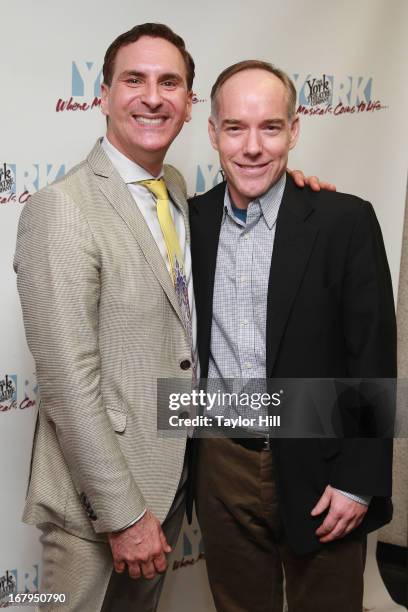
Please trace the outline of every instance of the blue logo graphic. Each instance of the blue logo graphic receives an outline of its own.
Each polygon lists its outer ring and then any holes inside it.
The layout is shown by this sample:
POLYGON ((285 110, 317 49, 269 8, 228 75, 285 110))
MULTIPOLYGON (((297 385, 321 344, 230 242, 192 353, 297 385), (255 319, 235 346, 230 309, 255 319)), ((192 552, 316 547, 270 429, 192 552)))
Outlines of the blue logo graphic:
POLYGON ((190 538, 184 531, 183 536, 183 557, 194 556, 201 555, 199 554, 204 554, 203 542, 198 530, 193 528, 192 533, 195 539, 192 539, 190 533, 190 538))
POLYGON ((0 164, 0 204, 5 204, 9 202, 18 202, 23 203, 28 199, 31 194, 61 178, 65 175, 65 164, 56 164, 44 162, 42 163, 35 163, 24 166, 22 164, 4 163, 0 164))
POLYGON ((72 96, 79 97, 84 97, 91 98, 100 96, 100 88, 102 77, 102 70, 99 65, 89 61, 84 62, 76 61, 72 61, 72 96))
POLYGON ((205 165, 197 165, 196 184, 196 188, 195 190, 197 194, 207 191, 219 183, 223 181, 223 176, 219 165, 214 165, 209 164, 205 165))

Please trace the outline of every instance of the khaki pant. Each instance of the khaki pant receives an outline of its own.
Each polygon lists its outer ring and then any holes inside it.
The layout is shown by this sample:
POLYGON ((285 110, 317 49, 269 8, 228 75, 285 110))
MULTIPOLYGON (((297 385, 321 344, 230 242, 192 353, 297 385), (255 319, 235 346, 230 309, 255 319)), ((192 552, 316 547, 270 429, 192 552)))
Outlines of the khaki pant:
MULTIPOLYGON (((46 612, 108 612, 153 612, 157 609, 165 575, 157 575, 152 581, 142 578, 135 580, 131 579, 126 570, 122 575, 113 571, 112 556, 110 546, 106 543, 81 539, 50 523, 38 525, 42 532, 40 540, 43 546, 43 567, 40 593, 66 593, 68 603, 56 605, 40 605, 37 609, 46 612)), ((176 545, 185 510, 185 493, 186 471, 185 467, 176 496, 168 515, 162 526, 168 542, 172 548, 176 545)))
POLYGON ((199 441, 197 495, 197 508, 203 539, 210 585, 218 612, 283 612, 283 575, 286 583, 286 594, 289 612, 361 612, 363 595, 364 547, 362 540, 338 540, 315 553, 304 556, 296 556, 287 544, 279 510, 272 453, 268 451, 248 450, 235 441, 228 439, 207 439, 199 441))

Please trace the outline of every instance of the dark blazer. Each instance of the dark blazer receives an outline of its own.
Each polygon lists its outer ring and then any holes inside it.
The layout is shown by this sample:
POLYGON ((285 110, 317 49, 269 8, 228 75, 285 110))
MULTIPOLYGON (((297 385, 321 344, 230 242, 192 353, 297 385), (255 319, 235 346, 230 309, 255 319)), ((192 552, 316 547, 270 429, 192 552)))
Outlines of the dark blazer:
MULTIPOLYGON (((298 189, 288 174, 286 185, 278 217, 269 279, 266 334, 266 362, 267 376, 277 378, 396 378, 396 330, 392 286, 381 231, 371 204, 353 196, 325 191, 313 192, 308 188, 298 189)), ((273 439, 272 450, 277 467, 281 510, 289 544, 300 554, 318 549, 320 544, 314 533, 323 517, 311 518, 310 512, 328 484, 339 489, 374 496, 359 531, 367 532, 376 529, 391 520, 392 439, 273 439)), ((218 243, 223 211, 225 183, 221 183, 208 192, 190 200, 190 217, 194 284, 198 319, 198 345, 202 378, 207 377, 210 346, 214 281, 218 243)))

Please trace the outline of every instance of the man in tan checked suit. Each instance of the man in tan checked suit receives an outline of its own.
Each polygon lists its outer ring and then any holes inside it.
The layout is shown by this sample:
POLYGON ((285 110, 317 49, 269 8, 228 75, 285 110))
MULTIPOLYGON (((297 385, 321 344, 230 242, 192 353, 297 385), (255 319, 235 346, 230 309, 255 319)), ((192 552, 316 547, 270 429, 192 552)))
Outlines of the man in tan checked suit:
POLYGON ((156 428, 156 378, 182 378, 191 382, 195 356, 196 331, 185 185, 178 171, 162 164, 167 150, 191 114, 194 63, 181 38, 161 24, 143 24, 118 37, 106 51, 101 106, 108 119, 107 136, 96 144, 89 156, 64 178, 34 195, 23 211, 19 226, 15 263, 28 343, 36 363, 41 399, 24 520, 42 530, 43 568, 41 592, 68 593, 68 604, 63 608, 75 612, 116 612, 156 610, 166 567, 166 555, 175 543, 183 518, 186 480, 185 437, 158 438, 156 428), (171 212, 183 254, 192 328, 186 331, 171 277, 163 238, 156 214, 154 198, 140 182, 162 176, 170 197, 171 212))
POLYGON ((64 609, 86 612, 105 610, 156 610, 167 554, 176 541, 184 511, 186 437, 158 438, 156 420, 156 377, 176 377, 191 380, 195 349, 186 331, 171 278, 153 196, 139 181, 164 175, 172 215, 183 253, 192 317, 192 339, 195 344, 195 325, 187 206, 184 180, 174 168, 162 165, 166 151, 186 121, 190 120, 194 64, 181 38, 161 24, 143 24, 120 36, 109 48, 105 56, 102 108, 109 121, 105 139, 98 141, 85 161, 74 167, 65 178, 35 194, 21 215, 15 261, 28 345, 35 359, 41 399, 29 489, 24 515, 25 522, 38 525, 42 531, 43 555, 42 592, 67 593, 68 603, 64 609))

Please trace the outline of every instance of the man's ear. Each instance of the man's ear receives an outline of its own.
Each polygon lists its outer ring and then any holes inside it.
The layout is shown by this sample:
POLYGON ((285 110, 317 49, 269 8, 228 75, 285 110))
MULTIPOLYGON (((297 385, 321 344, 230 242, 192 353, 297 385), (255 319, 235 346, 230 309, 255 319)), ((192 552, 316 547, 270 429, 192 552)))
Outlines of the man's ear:
POLYGON ((213 148, 218 151, 218 147, 217 128, 214 119, 211 115, 208 120, 208 131, 210 140, 213 148))
POLYGON ((193 91, 189 91, 187 95, 188 96, 186 108, 186 113, 185 122, 189 122, 191 120, 192 114, 192 105, 193 95, 193 91))
POLYGON ((290 134, 289 149, 293 149, 297 143, 299 135, 300 127, 300 123, 299 116, 295 115, 291 122, 290 130, 290 134))
POLYGON ((107 85, 103 82, 101 85, 101 109, 103 114, 108 117, 109 115, 109 93, 110 89, 108 85, 107 85))

